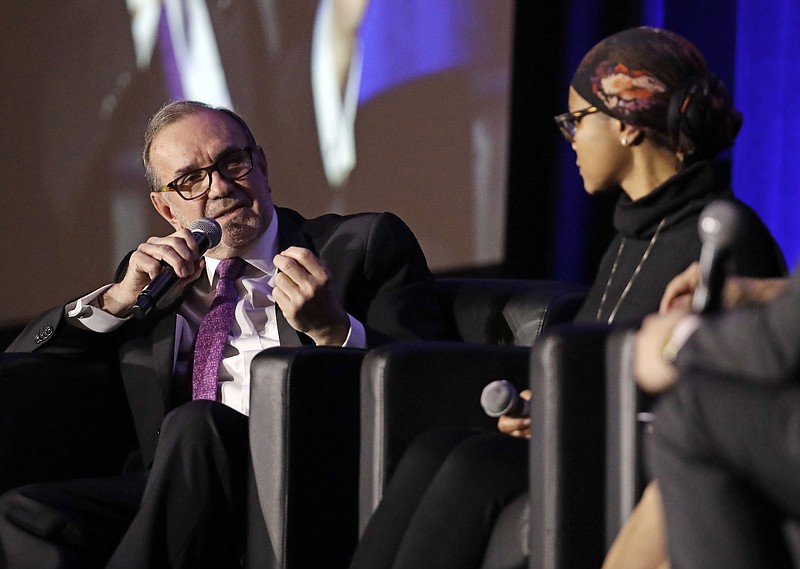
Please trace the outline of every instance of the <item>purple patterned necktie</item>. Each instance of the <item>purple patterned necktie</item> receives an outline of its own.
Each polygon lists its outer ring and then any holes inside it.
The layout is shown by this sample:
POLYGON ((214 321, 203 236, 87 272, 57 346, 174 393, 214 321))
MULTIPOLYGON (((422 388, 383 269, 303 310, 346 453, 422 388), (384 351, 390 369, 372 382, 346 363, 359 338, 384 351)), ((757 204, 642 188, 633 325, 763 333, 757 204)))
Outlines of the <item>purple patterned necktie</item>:
POLYGON ((236 289, 236 281, 242 273, 246 265, 245 261, 238 257, 220 261, 217 269, 218 281, 216 294, 209 311, 202 320, 199 326, 195 344, 193 367, 193 399, 206 399, 215 400, 217 395, 218 371, 231 326, 238 297, 236 289))

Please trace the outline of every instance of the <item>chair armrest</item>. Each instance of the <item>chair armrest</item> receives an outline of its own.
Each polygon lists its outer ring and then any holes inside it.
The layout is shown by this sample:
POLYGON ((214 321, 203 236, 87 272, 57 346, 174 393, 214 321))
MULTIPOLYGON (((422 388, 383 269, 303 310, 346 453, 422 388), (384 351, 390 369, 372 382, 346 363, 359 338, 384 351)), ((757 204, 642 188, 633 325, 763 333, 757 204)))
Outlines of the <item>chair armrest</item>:
POLYGON ((531 526, 530 567, 549 569, 600 567, 605 553, 604 519, 606 402, 605 398, 606 340, 611 328, 605 325, 572 324, 552 328, 538 339, 531 350, 530 385, 533 393, 531 409, 532 425, 530 476, 530 522, 531 526))
POLYGON ((487 383, 497 379, 506 379, 522 389, 527 382, 528 348, 451 342, 414 342, 388 345, 371 351, 364 359, 361 375, 361 410, 360 527, 361 532, 381 498, 386 484, 409 443, 417 436, 431 429, 444 426, 496 429, 496 420, 486 416, 480 405, 480 394, 487 383))
POLYGON ((606 547, 610 546, 631 513, 641 493, 644 483, 641 475, 640 452, 640 425, 637 419, 637 412, 641 407, 642 396, 635 383, 633 367, 634 329, 622 329, 611 332, 606 343, 606 415, 607 419, 606 446, 606 506, 605 533, 606 547))
POLYGON ((135 444, 135 434, 127 401, 116 364, 96 359, 80 361, 42 353, 1 353, 0 358, 0 493, 10 488, 29 483, 114 474, 120 472, 126 458, 135 444))
MULTIPOLYGON (((359 416, 359 370, 366 350, 325 347, 304 346, 295 348, 279 347, 266 350, 256 356, 251 364, 250 441, 257 495, 248 499, 258 501, 268 534, 248 538, 270 543, 273 550, 269 554, 275 567, 346 567, 357 542, 357 531, 359 416)), ((248 558, 248 567, 258 565, 248 558)))

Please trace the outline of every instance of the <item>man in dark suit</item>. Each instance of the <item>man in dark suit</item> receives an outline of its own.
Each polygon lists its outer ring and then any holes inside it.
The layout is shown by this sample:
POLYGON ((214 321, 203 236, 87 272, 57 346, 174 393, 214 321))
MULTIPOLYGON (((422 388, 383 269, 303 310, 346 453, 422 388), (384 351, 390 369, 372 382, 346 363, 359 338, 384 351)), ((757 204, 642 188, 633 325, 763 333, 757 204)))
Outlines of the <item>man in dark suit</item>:
MULTIPOLYGON (((793 567, 782 526, 787 517, 800 520, 800 307, 800 273, 786 280, 727 279, 724 291, 727 306, 736 308, 702 318, 677 308, 646 319, 636 338, 636 368, 638 384, 648 391, 661 394, 655 413, 651 468, 662 493, 670 561, 672 568, 770 568, 793 567)), ((699 281, 696 264, 670 284, 662 306, 666 307, 691 293, 699 281)))
POLYGON ((145 136, 145 167, 155 209, 176 231, 165 237, 153 237, 133 251, 120 267, 115 282, 39 317, 9 346, 9 351, 49 351, 77 356, 117 354, 140 446, 130 474, 106 479, 34 485, 14 490, 0 498, 0 555, 8 567, 103 567, 111 555, 108 567, 236 567, 243 552, 244 495, 248 461, 249 362, 264 347, 312 342, 317 345, 369 347, 389 341, 434 338, 439 334, 439 311, 432 293, 432 278, 416 239, 398 218, 390 214, 329 215, 309 220, 292 211, 272 206, 266 157, 243 120, 230 111, 185 101, 166 105, 152 118, 145 136), (193 349, 208 314, 214 312, 220 268, 234 258, 240 267, 232 316, 210 396, 199 394, 197 364, 207 352, 193 349), (131 318, 138 295, 167 264, 181 279, 173 293, 145 318, 131 318), (201 256, 189 226, 200 217, 215 218, 222 228, 221 242, 201 256))

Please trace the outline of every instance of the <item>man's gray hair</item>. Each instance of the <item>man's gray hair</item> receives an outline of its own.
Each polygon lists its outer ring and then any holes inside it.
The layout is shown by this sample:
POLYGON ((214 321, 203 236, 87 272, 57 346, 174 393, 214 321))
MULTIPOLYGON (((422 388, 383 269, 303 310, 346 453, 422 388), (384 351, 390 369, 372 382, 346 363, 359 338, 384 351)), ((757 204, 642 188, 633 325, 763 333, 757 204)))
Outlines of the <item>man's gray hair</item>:
POLYGON ((247 138, 248 146, 254 148, 256 144, 253 134, 244 120, 238 114, 224 107, 215 107, 202 102, 187 100, 167 102, 163 107, 150 118, 145 132, 142 156, 147 181, 151 191, 158 190, 158 185, 150 160, 150 151, 154 139, 163 128, 187 116, 210 110, 226 114, 238 123, 247 138))

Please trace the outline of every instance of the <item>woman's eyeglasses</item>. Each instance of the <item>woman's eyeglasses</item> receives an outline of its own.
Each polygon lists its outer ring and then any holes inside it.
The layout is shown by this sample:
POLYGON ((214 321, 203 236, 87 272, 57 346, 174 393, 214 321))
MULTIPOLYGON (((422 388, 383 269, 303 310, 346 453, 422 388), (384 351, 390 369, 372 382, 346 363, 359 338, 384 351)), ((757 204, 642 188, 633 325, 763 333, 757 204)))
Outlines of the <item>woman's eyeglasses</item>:
POLYGON ((554 119, 564 137, 571 145, 574 141, 577 125, 583 117, 601 111, 597 106, 591 106, 580 110, 561 114, 554 117, 554 119))

